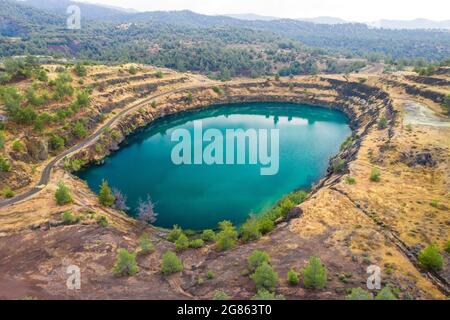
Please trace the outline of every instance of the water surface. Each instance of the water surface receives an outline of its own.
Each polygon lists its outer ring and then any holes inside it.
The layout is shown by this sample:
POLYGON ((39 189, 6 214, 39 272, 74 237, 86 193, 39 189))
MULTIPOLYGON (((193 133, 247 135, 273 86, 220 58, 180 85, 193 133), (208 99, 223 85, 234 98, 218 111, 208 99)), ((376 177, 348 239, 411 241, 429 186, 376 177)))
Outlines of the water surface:
MULTIPOLYGON (((97 192, 102 179, 106 179, 110 185, 122 191, 128 198, 129 214, 134 215, 139 199, 146 199, 148 194, 155 203, 158 219, 155 225, 163 227, 172 227, 175 223, 182 227, 197 230, 214 227, 222 220, 230 220, 237 225, 246 220, 249 214, 258 214, 269 208, 285 195, 300 188, 308 188, 325 174, 329 158, 338 152, 340 145, 351 132, 344 114, 339 111, 305 105, 285 103, 245 103, 222 106, 214 106, 204 110, 172 116, 159 120, 128 138, 122 145, 120 150, 105 159, 105 163, 99 166, 92 166, 79 173, 79 177, 87 181, 90 187, 97 192), (279 173, 272 176, 261 176, 261 164, 251 165, 174 165, 171 159, 172 148, 178 143, 170 141, 173 131, 180 128, 186 129, 193 135, 195 120, 202 120, 203 130, 214 128, 225 133, 225 129, 279 129, 279 173)), ((203 146, 210 144, 203 141, 203 146)))

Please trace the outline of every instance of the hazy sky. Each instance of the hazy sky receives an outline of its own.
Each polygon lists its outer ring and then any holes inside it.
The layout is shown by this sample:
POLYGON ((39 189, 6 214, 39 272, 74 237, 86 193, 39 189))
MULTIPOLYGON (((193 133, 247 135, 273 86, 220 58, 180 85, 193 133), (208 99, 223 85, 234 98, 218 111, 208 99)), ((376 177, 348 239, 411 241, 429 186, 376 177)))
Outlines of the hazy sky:
POLYGON ((327 0, 77 0, 112 5, 144 11, 165 10, 177 10, 188 9, 199 13, 212 14, 251 13, 288 18, 327 16, 339 17, 350 21, 374 21, 380 19, 405 19, 426 18, 436 20, 450 20, 450 0, 327 0))

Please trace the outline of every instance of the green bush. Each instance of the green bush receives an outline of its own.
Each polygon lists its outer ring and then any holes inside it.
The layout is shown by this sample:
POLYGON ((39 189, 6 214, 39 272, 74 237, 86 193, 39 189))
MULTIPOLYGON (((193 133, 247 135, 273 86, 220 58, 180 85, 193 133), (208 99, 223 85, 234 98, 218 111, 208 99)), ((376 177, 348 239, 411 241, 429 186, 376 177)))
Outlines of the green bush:
POLYGON ((262 217, 258 219, 259 231, 264 235, 270 232, 275 228, 275 224, 274 221, 267 217, 262 217))
POLYGON ((421 267, 427 270, 440 271, 443 267, 443 258, 440 253, 438 247, 434 245, 430 245, 419 253, 418 259, 421 267))
POLYGON ((140 247, 143 254, 146 254, 154 252, 155 249, 153 244, 148 234, 145 233, 140 236, 139 241, 140 247))
POLYGON ((176 249, 177 251, 181 251, 186 250, 189 246, 189 240, 185 234, 181 234, 177 240, 175 242, 176 249))
POLYGON ((163 78, 164 75, 162 71, 158 70, 155 74, 155 77, 160 79, 163 78))
POLYGON ((13 151, 17 152, 21 152, 25 150, 24 146, 20 140, 15 140, 12 145, 12 147, 13 151))
POLYGON ((290 285, 295 286, 299 284, 299 276, 297 272, 294 269, 290 269, 287 274, 287 280, 290 285))
POLYGON ((57 204, 61 206, 64 205, 70 204, 73 200, 69 189, 62 181, 58 183, 57 189, 55 193, 55 196, 57 204))
POLYGON ((176 255, 175 253, 171 251, 167 251, 163 256, 161 266, 161 270, 164 275, 167 275, 175 273, 180 272, 183 270, 183 265, 181 261, 176 255))
POLYGON ((0 154, 0 172, 9 172, 11 169, 11 165, 10 163, 7 159, 3 158, 0 154))
POLYGON ((196 239, 191 241, 189 246, 192 248, 196 249, 201 248, 204 246, 204 241, 201 239, 196 239))
POLYGON ((174 225, 173 228, 169 234, 168 233, 167 240, 174 243, 183 233, 182 229, 176 225, 174 225))
POLYGON ((258 301, 258 300, 261 301, 267 300, 268 301, 281 300, 285 300, 285 297, 282 295, 274 295, 276 294, 265 289, 261 289, 257 291, 256 295, 251 298, 251 300, 258 301))
POLYGON ((4 133, 0 131, 0 149, 3 149, 5 144, 6 138, 4 133))
POLYGON ((52 149, 53 150, 58 151, 65 147, 65 142, 64 138, 61 137, 57 135, 53 134, 50 139, 50 145, 52 149))
POLYGON ((139 271, 136 260, 136 253, 128 252, 128 250, 124 249, 119 249, 115 266, 113 267, 113 271, 116 275, 123 276, 131 276, 135 274, 139 271))
POLYGON ((13 198, 15 196, 15 192, 9 187, 5 187, 2 191, 3 196, 7 198, 13 198))
POLYGON ((109 224, 109 223, 106 217, 101 215, 99 216, 97 216, 96 219, 97 224, 104 228, 108 226, 109 224))
POLYGON ((77 63, 74 68, 74 71, 77 76, 81 77, 85 77, 87 75, 87 71, 86 67, 82 64, 81 63, 77 63))
POLYGON ((221 231, 217 234, 216 239, 216 245, 218 250, 221 251, 225 251, 230 249, 235 246, 238 237, 238 233, 232 223, 228 221, 224 221, 220 223, 219 224, 219 228, 221 231))
POLYGON ((387 120, 385 116, 383 116, 379 119, 378 124, 378 128, 381 130, 385 129, 387 126, 387 120))
POLYGON ((446 241, 444 248, 445 251, 450 254, 450 240, 446 241))
POLYGON ((373 182, 380 182, 381 178, 381 173, 379 169, 375 168, 373 168, 371 172, 370 179, 373 182))
POLYGON ((241 226, 240 230, 241 236, 242 241, 246 243, 250 242, 255 241, 261 238, 262 235, 259 228, 259 224, 256 218, 253 217, 249 219, 241 226))
POLYGON ((374 298, 372 294, 372 293, 369 292, 360 288, 353 288, 346 298, 348 300, 373 300, 374 298))
POLYGON ((352 144, 353 143, 353 139, 352 136, 350 136, 341 144, 340 149, 342 151, 352 144))
POLYGON ((344 160, 340 158, 336 158, 338 159, 334 159, 332 165, 334 174, 335 173, 341 173, 344 169, 346 164, 344 160))
POLYGON ((247 260, 249 269, 252 273, 253 272, 260 266, 264 263, 269 263, 269 256, 266 251, 254 250, 247 260))
POLYGON ((133 65, 129 67, 128 71, 131 75, 135 75, 137 72, 137 68, 133 65))
POLYGON ((79 107, 85 107, 89 105, 91 99, 89 94, 87 91, 83 90, 83 91, 78 92, 75 103, 79 107))
POLYGON ((213 296, 213 300, 220 301, 230 300, 230 298, 225 292, 219 290, 215 291, 215 292, 213 296))
POLYGON ((78 223, 80 220, 80 218, 74 215, 73 214, 71 211, 66 211, 61 214, 61 219, 63 222, 63 223, 68 225, 78 223))
POLYGON ((269 291, 273 291, 275 290, 278 283, 278 275, 272 268, 268 263, 264 262, 263 264, 258 267, 257 268, 251 278, 254 282, 258 290, 265 289, 269 291))
POLYGON ((216 238, 216 235, 214 231, 209 229, 210 230, 204 230, 201 236, 201 237, 204 242, 214 242, 216 238))
POLYGON ((391 288, 387 286, 384 288, 376 295, 375 300, 397 300, 396 296, 393 294, 391 289, 389 289, 391 288))
POLYGON ((347 184, 352 185, 356 184, 356 179, 354 177, 348 176, 346 178, 346 182, 347 184))
POLYGON ((217 94, 221 94, 222 92, 222 91, 219 87, 215 86, 211 89, 217 94))
POLYGON ((321 289, 325 287, 327 280, 327 275, 326 268, 322 264, 318 257, 312 256, 309 261, 306 267, 302 269, 303 282, 305 287, 315 289, 321 289))
POLYGON ((213 271, 211 270, 209 270, 206 275, 207 279, 210 280, 214 279, 215 277, 215 275, 213 271))
POLYGON ((87 131, 82 121, 76 121, 73 127, 72 132, 76 138, 81 139, 87 136, 87 131))
POLYGON ((115 198, 106 180, 103 180, 101 186, 100 185, 100 190, 98 198, 101 205, 109 207, 113 205, 115 200, 115 198))

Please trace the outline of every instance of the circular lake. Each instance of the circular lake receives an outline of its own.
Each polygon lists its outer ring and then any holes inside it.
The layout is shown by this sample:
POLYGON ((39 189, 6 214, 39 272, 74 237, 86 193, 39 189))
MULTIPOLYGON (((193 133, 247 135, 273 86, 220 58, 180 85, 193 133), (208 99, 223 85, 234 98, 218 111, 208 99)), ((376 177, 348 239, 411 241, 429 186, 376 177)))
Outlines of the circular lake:
POLYGON ((127 204, 130 208, 128 214, 135 215, 139 201, 152 197, 158 217, 155 225, 169 228, 176 224, 185 229, 198 230, 215 227, 219 221, 229 220, 238 225, 245 221, 250 214, 258 214, 274 206, 284 195, 301 188, 308 189, 325 174, 330 157, 338 152, 341 144, 351 133, 347 119, 341 112, 324 108, 299 104, 274 102, 270 103, 247 103, 222 105, 166 117, 158 120, 127 138, 118 151, 107 157, 102 165, 92 165, 77 174, 97 193, 103 179, 127 196, 127 204))

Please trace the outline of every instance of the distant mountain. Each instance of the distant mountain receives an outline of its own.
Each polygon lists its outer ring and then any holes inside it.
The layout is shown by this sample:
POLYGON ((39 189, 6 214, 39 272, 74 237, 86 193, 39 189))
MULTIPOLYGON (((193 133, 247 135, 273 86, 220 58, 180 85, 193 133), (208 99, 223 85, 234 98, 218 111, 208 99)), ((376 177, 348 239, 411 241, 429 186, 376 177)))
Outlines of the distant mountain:
POLYGON ((442 21, 434 21, 426 19, 417 19, 413 20, 381 20, 367 24, 370 26, 379 28, 392 29, 450 29, 450 20, 442 21))
POLYGON ((255 14, 228 14, 224 16, 230 17, 235 19, 251 21, 269 21, 278 20, 281 18, 276 17, 259 15, 255 14))
POLYGON ((84 2, 80 2, 68 0, 20 0, 19 2, 29 6, 34 7, 38 9, 43 10, 56 14, 62 15, 66 15, 67 8, 71 5, 75 5, 79 7, 81 12, 81 17, 84 19, 89 19, 105 21, 117 20, 121 19, 125 19, 128 15, 136 13, 136 11, 130 11, 126 9, 111 6, 107 6, 88 3, 84 2))
POLYGON ((300 18, 296 20, 302 21, 309 22, 317 24, 327 24, 331 25, 342 24, 348 23, 348 22, 342 19, 334 17, 322 16, 321 17, 311 18, 300 18))

